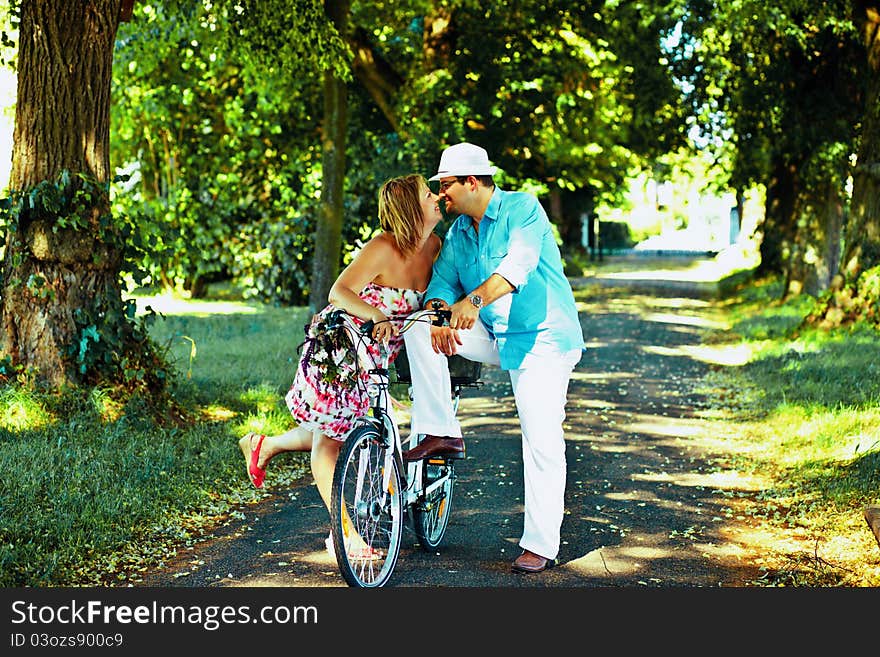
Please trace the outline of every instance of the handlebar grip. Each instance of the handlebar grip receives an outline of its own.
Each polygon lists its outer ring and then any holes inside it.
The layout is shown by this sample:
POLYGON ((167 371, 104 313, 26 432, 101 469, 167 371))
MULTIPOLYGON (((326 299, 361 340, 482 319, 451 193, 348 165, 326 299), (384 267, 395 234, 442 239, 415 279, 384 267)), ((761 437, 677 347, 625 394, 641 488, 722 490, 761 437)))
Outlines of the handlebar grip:
POLYGON ((360 330, 361 333, 368 336, 371 335, 375 324, 373 320, 367 320, 361 325, 360 330))
POLYGON ((432 321, 432 324, 436 326, 443 326, 451 317, 451 311, 437 308, 435 308, 436 316, 432 321))

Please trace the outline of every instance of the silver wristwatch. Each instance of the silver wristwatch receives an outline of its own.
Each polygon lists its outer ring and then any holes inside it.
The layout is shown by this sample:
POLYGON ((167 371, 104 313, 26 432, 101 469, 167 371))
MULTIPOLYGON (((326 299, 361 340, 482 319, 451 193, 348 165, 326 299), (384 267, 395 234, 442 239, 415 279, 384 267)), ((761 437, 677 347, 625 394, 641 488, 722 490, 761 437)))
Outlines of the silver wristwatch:
POLYGON ((483 306, 483 300, 481 296, 474 294, 468 295, 468 299, 472 305, 478 309, 481 309, 483 306))

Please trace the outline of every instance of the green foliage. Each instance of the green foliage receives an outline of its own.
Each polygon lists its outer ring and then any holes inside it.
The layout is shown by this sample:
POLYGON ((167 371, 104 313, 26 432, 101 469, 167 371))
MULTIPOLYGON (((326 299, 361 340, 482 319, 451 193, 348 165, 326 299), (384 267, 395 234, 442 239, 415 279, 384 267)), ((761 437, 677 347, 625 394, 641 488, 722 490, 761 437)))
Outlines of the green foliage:
MULTIPOLYGON (((169 374, 161 353, 149 341, 146 325, 150 318, 136 318, 134 305, 108 294, 91 300, 85 305, 73 309, 73 318, 78 336, 67 348, 70 360, 78 369, 78 380, 94 385, 100 382, 110 382, 121 385, 130 390, 141 390, 151 395, 161 395, 169 374)), ((29 225, 41 221, 54 233, 70 234, 85 233, 96 239, 97 244, 129 257, 138 251, 137 242, 131 239, 134 226, 129 215, 109 213, 109 183, 101 183, 89 175, 62 170, 55 181, 44 179, 29 189, 14 190, 0 204, 0 226, 16 240, 20 240, 29 225)), ((7 280, 6 285, 24 285, 36 299, 50 299, 54 294, 42 276, 33 273, 24 281, 7 280)), ((8 262, 17 268, 24 256, 24 249, 18 248, 8 262)), ((133 269, 129 272, 135 281, 140 279, 139 272, 133 269)))
POLYGON ((78 331, 78 339, 68 347, 69 355, 78 368, 81 381, 87 385, 98 385, 105 382, 114 382, 131 392, 139 391, 159 406, 167 402, 168 385, 173 374, 164 353, 149 337, 148 324, 155 319, 153 315, 136 317, 136 304, 132 301, 119 301, 103 299, 96 301, 92 306, 77 308, 73 314, 78 331))
POLYGON ((862 324, 876 329, 880 328, 880 265, 861 272, 854 280, 844 281, 841 285, 825 292, 817 300, 811 313, 804 318, 803 327, 817 327, 821 329, 829 329, 862 324))
POLYGON ((17 39, 19 20, 20 0, 9 0, 6 7, 0 6, 0 66, 15 66, 17 58, 17 39))
POLYGON ((264 68, 268 65, 279 70, 283 70, 294 76, 309 75, 316 71, 332 71, 343 80, 351 80, 351 52, 347 44, 325 12, 324 0, 214 0, 214 4, 225 13, 225 25, 230 37, 229 45, 253 67, 264 68))
POLYGON ((809 4, 798 0, 770 3, 753 0, 727 3, 684 1, 680 31, 670 34, 670 60, 691 108, 695 145, 718 154, 727 163, 718 181, 741 190, 760 184, 768 187, 761 271, 789 274, 794 291, 802 290, 814 295, 824 289, 836 270, 840 230, 834 223, 842 223, 847 196, 845 187, 859 139, 867 79, 865 50, 852 20, 852 4, 843 0, 809 4))
POLYGON ((11 190, 9 196, 0 201, 0 229, 15 233, 23 223, 39 220, 49 220, 53 234, 61 230, 82 231, 95 231, 99 241, 112 244, 120 244, 118 228, 112 224, 111 218, 105 213, 95 217, 107 204, 109 185, 99 182, 85 173, 73 173, 65 169, 58 173, 57 180, 43 180, 26 190, 11 190))
POLYGON ((313 174, 320 164, 319 142, 320 83, 308 76, 294 78, 249 71, 237 61, 218 25, 224 16, 210 11, 201 3, 192 3, 192 11, 183 14, 160 7, 142 8, 135 22, 122 26, 114 64, 113 158, 132 174, 131 184, 118 188, 116 210, 136 218, 138 238, 144 246, 141 263, 153 284, 203 295, 206 283, 232 278, 241 282, 249 295, 281 303, 298 303, 307 295, 308 241, 315 221, 319 180, 313 174))
POLYGON ((121 26, 114 61, 112 159, 133 176, 129 185, 117 187, 116 211, 134 217, 142 255, 139 263, 155 285, 202 294, 207 283, 231 278, 251 297, 283 305, 306 300, 312 268, 311 236, 320 216, 322 76, 328 70, 349 80, 349 122, 343 242, 349 250, 376 227, 376 191, 387 178, 412 171, 432 173, 443 146, 465 138, 484 144, 501 170, 497 180, 505 187, 562 192, 566 239, 580 241, 579 216, 600 198, 612 205, 621 199, 627 174, 681 141, 684 122, 658 36, 670 30, 675 13, 618 2, 610 14, 591 2, 474 3, 409 0, 404 3, 352 2, 350 14, 351 35, 340 35, 319 2, 202 2, 180 0, 169 5, 135 5, 135 20, 121 26), (351 34, 377 68, 367 71, 352 67, 351 34), (377 88, 387 104, 377 103, 377 88))

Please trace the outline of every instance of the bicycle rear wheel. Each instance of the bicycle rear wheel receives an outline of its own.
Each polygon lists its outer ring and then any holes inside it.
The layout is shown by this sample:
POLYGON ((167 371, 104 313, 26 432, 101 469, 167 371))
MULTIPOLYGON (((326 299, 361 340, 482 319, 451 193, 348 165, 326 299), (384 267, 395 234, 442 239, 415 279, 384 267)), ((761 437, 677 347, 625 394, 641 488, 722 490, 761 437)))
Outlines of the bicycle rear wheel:
POLYGON ((421 546, 425 550, 434 550, 441 544, 446 533, 452 508, 452 497, 454 486, 454 469, 453 462, 447 459, 444 464, 439 461, 426 460, 423 466, 423 489, 428 492, 416 503, 413 509, 413 520, 414 530, 421 546))
POLYGON ((331 501, 331 522, 336 559, 343 577, 350 586, 372 588, 384 586, 391 576, 399 554, 403 525, 403 493, 398 462, 383 444, 379 431, 373 425, 362 425, 353 429, 344 443, 338 457, 334 473, 331 501), (362 550, 358 535, 368 547, 362 550))

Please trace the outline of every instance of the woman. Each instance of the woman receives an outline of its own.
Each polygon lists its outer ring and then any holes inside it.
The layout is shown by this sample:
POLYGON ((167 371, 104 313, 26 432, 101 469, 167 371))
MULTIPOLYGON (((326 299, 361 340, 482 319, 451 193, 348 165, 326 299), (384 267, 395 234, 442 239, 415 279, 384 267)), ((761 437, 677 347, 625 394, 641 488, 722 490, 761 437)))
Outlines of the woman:
MULTIPOLYGON (((267 463, 280 452, 311 450, 311 470, 320 495, 329 511, 335 463, 343 441, 357 418, 366 414, 368 402, 353 383, 340 387, 339 371, 328 372, 328 363, 336 370, 356 371, 353 361, 335 365, 320 342, 320 326, 332 309, 342 309, 354 316, 358 325, 370 319, 375 323, 370 350, 377 351, 379 342, 386 342, 392 361, 400 349, 403 341, 396 324, 384 321, 391 315, 406 315, 420 308, 441 243, 440 239, 433 231, 442 217, 437 196, 431 192, 423 176, 413 174, 390 179, 383 184, 378 195, 380 225, 383 231, 368 242, 336 279, 328 295, 329 305, 314 317, 307 328, 307 348, 303 349, 293 383, 285 399, 298 426, 282 434, 273 436, 250 433, 239 440, 252 483, 258 488, 263 487, 267 463)), ((356 554, 369 550, 361 538, 354 531, 348 539, 348 552, 356 554)), ((327 539, 327 549, 333 551, 332 536, 327 539)), ((342 376, 350 382, 354 378, 342 376)))

